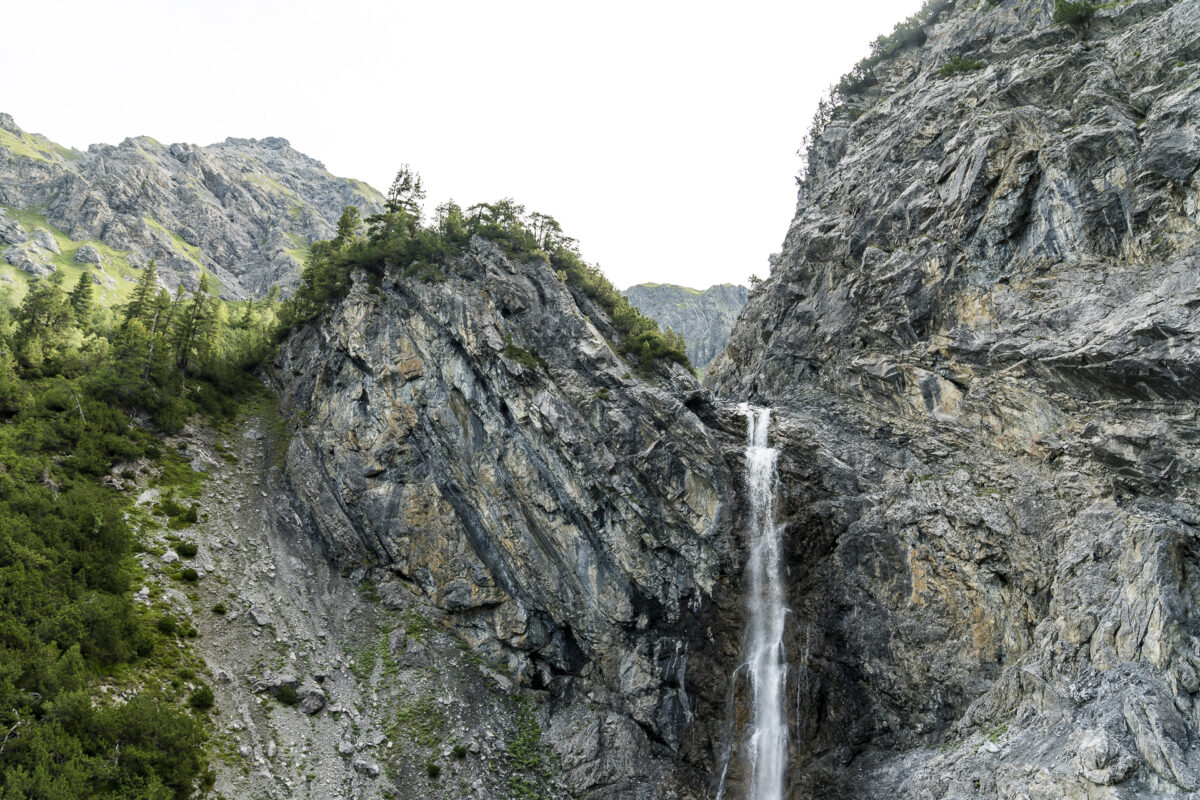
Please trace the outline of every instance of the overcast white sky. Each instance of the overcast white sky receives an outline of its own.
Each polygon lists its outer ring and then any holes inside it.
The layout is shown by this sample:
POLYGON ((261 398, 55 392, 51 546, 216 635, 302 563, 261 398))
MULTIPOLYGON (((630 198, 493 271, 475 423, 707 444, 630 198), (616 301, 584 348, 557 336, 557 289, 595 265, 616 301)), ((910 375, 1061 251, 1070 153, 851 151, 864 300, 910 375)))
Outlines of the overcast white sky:
POLYGON ((395 2, 280 0, 114 2, 42 0, 5 3, 0 104, 22 127, 74 148, 145 134, 166 142, 212 143, 228 137, 282 136, 339 175, 364 179, 383 192, 403 162, 423 174, 431 206, 450 196, 464 205, 508 196, 555 217, 619 287, 652 280, 702 287, 767 274, 767 254, 778 250, 794 207, 798 149, 822 91, 868 51, 868 42, 920 7, 920 0, 863 0, 717 3, 644 0, 640 2, 395 2))

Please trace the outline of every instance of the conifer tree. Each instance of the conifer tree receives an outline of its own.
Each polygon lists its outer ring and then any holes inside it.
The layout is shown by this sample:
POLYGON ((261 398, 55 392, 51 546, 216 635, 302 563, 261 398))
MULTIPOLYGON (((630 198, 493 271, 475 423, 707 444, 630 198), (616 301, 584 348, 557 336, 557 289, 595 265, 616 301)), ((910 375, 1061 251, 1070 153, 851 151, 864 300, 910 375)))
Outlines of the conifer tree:
POLYGON ((151 322, 151 330, 153 334, 161 337, 169 330, 171 322, 171 313, 174 308, 171 295, 165 290, 161 288, 152 305, 151 322))
POLYGON ((347 205, 337 223, 337 232, 333 242, 335 249, 339 249, 347 244, 351 243, 357 239, 359 228, 361 224, 360 210, 355 206, 347 205))
POLYGON ((16 314, 17 327, 14 342, 16 353, 23 366, 38 369, 47 359, 52 360, 58 356, 69 335, 74 331, 72 310, 66 295, 62 290, 63 274, 56 271, 44 279, 32 283, 16 314))
POLYGON ((132 319, 144 320, 148 310, 148 306, 155 296, 157 285, 157 274, 156 259, 151 259, 150 263, 145 267, 139 280, 133 291, 130 301, 126 307, 126 312, 121 329, 125 330, 132 319))
POLYGON ((77 283, 69 296, 69 302, 73 310, 77 324, 84 328, 90 327, 94 296, 93 279, 90 271, 85 269, 80 275, 77 283))
POLYGON ((177 291, 177 302, 173 303, 170 295, 165 289, 161 289, 150 306, 149 320, 150 326, 148 331, 143 327, 146 354, 142 369, 142 381, 149 381, 154 364, 155 353, 159 340, 165 339, 167 334, 170 330, 173 316, 177 304, 181 302, 184 289, 181 284, 177 291))
POLYGON ((187 369, 194 363, 207 357, 216 343, 219 319, 217 302, 210 294, 210 285, 208 275, 203 273, 195 292, 175 319, 173 342, 180 382, 180 393, 185 393, 187 369))
POLYGON ((421 176, 405 163, 398 172, 389 190, 385 207, 390 212, 401 211, 418 220, 421 218, 422 208, 421 204, 425 197, 421 176))
POLYGON ((422 202, 425 196, 420 175, 414 171, 406 164, 398 172, 388 192, 383 213, 368 218, 370 239, 377 241, 385 241, 399 235, 412 237, 419 231, 422 212, 422 202))

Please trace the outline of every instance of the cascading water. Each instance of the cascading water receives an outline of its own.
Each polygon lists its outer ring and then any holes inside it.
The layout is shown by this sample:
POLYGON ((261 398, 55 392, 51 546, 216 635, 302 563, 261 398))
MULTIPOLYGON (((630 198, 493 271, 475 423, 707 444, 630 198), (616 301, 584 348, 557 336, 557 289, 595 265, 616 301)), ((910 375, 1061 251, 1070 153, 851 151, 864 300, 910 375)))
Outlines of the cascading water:
POLYGON ((775 521, 776 450, 769 446, 770 409, 744 405, 740 407, 747 419, 747 439, 745 475, 749 503, 748 620, 745 667, 750 678, 753 702, 753 717, 748 750, 751 769, 750 800, 782 800, 787 753, 788 732, 784 706, 787 665, 784 641, 784 633, 787 610, 784 603, 781 550, 781 528, 775 521))

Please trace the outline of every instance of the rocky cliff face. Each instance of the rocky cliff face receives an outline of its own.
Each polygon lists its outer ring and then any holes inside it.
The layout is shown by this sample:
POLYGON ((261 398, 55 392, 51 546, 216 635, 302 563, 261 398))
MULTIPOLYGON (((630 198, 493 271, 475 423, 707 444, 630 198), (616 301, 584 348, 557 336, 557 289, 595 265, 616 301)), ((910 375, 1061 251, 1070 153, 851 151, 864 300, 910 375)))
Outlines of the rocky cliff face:
POLYGON ((682 335, 686 343, 689 359, 697 369, 703 370, 715 356, 723 350, 728 342, 731 329, 747 299, 747 287, 730 284, 715 285, 703 291, 669 284, 638 284, 621 292, 639 311, 657 321, 663 330, 669 328, 682 335))
POLYGON ((171 288, 182 282, 192 288, 203 269, 215 277, 225 298, 262 297, 274 283, 286 289, 295 285, 308 244, 332 236, 337 219, 348 204, 370 214, 380 209, 382 197, 363 182, 332 177, 321 163, 292 149, 286 139, 231 139, 206 147, 184 144, 165 146, 146 136, 126 140, 119 145, 92 145, 86 153, 63 148, 38 135, 22 131, 8 114, 0 114, 0 252, 11 266, 29 274, 47 274, 62 264, 84 264, 98 270, 111 291, 137 280, 130 272, 156 257, 162 281, 171 288))
POLYGON ((1200 626, 1197 621, 1197 338, 1200 333, 1200 177, 1200 3, 1144 0, 1101 7, 1085 25, 1054 25, 1051 1, 1003 2, 949 8, 927 26, 925 44, 901 51, 877 66, 878 84, 847 101, 814 144, 794 221, 769 279, 752 296, 709 380, 725 396, 757 399, 777 407, 793 609, 792 797, 1183 798, 1200 789, 1200 626), (941 70, 955 55, 977 67, 941 70))
POLYGON ((517 260, 477 236, 466 253, 445 264, 446 279, 428 283, 391 273, 375 288, 361 275, 349 295, 326 318, 288 338, 273 370, 287 415, 300 421, 287 453, 287 472, 299 503, 310 511, 327 551, 339 564, 384 567, 377 579, 383 603, 404 607, 414 592, 433 608, 432 614, 482 658, 549 699, 546 734, 574 791, 586 797, 703 797, 723 716, 724 683, 740 630, 736 577, 742 549, 733 524, 738 431, 687 370, 675 365, 644 381, 607 344, 617 336, 603 312, 568 286, 541 259, 517 260))
MULTIPOLYGON (((378 281, 359 275, 347 297, 284 342, 270 375, 292 434, 288 443, 263 411, 227 460, 219 441, 181 441, 207 457, 224 487, 206 501, 200 554, 235 592, 206 582, 203 603, 229 600, 231 618, 205 621, 202 639, 241 759, 217 777, 221 792, 276 797, 379 796, 685 798, 745 796, 748 692, 742 671, 743 584, 742 423, 732 401, 749 400, 773 406, 789 589, 789 798, 1186 798, 1200 791, 1200 675, 1196 400, 1200 291, 1200 3, 1138 0, 1099 9, 1085 25, 1055 25, 1050 0, 938 7, 922 41, 876 64, 875 83, 847 99, 814 143, 795 218, 768 280, 754 292, 702 389, 685 369, 663 368, 645 380, 608 345, 618 335, 601 311, 537 259, 516 259, 479 237, 425 282, 393 270, 378 281), (296 688, 298 708, 274 714, 255 697, 296 688)), ((270 285, 274 260, 236 261, 297 230, 276 214, 289 194, 246 188, 266 174, 297 195, 306 175, 333 193, 309 234, 325 235, 347 197, 278 140, 175 150, 141 140, 74 155, 3 121, 9 158, 0 232, 35 265, 52 246, 95 236, 96 248, 229 254, 223 279, 249 293, 270 285), (202 231, 167 213, 173 198, 199 204, 202 231), (228 216, 265 208, 259 239, 228 216), (56 226, 40 236, 30 213, 56 226)))

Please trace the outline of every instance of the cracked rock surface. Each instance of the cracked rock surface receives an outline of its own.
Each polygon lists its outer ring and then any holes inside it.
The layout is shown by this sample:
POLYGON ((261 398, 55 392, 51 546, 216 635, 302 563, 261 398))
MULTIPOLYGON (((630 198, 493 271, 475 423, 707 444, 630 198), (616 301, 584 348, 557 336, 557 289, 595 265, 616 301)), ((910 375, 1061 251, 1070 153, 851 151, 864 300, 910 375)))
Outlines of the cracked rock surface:
MULTIPOLYGON (((85 152, 70 150, 22 130, 8 114, 0 114, 0 244, 8 243, 2 254, 11 264, 34 275, 47 275, 55 268, 41 254, 60 250, 47 231, 25 232, 4 208, 36 211, 74 241, 90 240, 126 254, 130 266, 139 267, 156 258, 161 282, 171 290, 181 283, 193 290, 203 270, 218 280, 222 295, 231 299, 264 296, 273 284, 290 291, 297 285, 305 249, 314 241, 331 238, 345 205, 356 205, 366 216, 381 209, 383 197, 365 183, 332 176, 321 163, 293 149, 285 138, 230 139, 211 145, 163 144, 146 135, 127 139, 118 145, 94 144, 85 152)), ((84 245, 77 250, 74 261, 94 265, 102 263, 94 245, 84 245)))
POLYGON ((797 211, 770 278, 751 297, 709 380, 718 393, 776 406, 795 627, 793 635, 790 789, 796 798, 1164 798, 1193 796, 1200 766, 1200 629, 1197 625, 1197 411, 1200 274, 1199 216, 1200 3, 1146 0, 1102 6, 1085 26, 1054 25, 1048 1, 952 7, 926 28, 927 40, 878 65, 877 80, 834 116, 812 148, 797 211), (982 62, 981 68, 944 76, 939 69, 954 55, 982 62))

